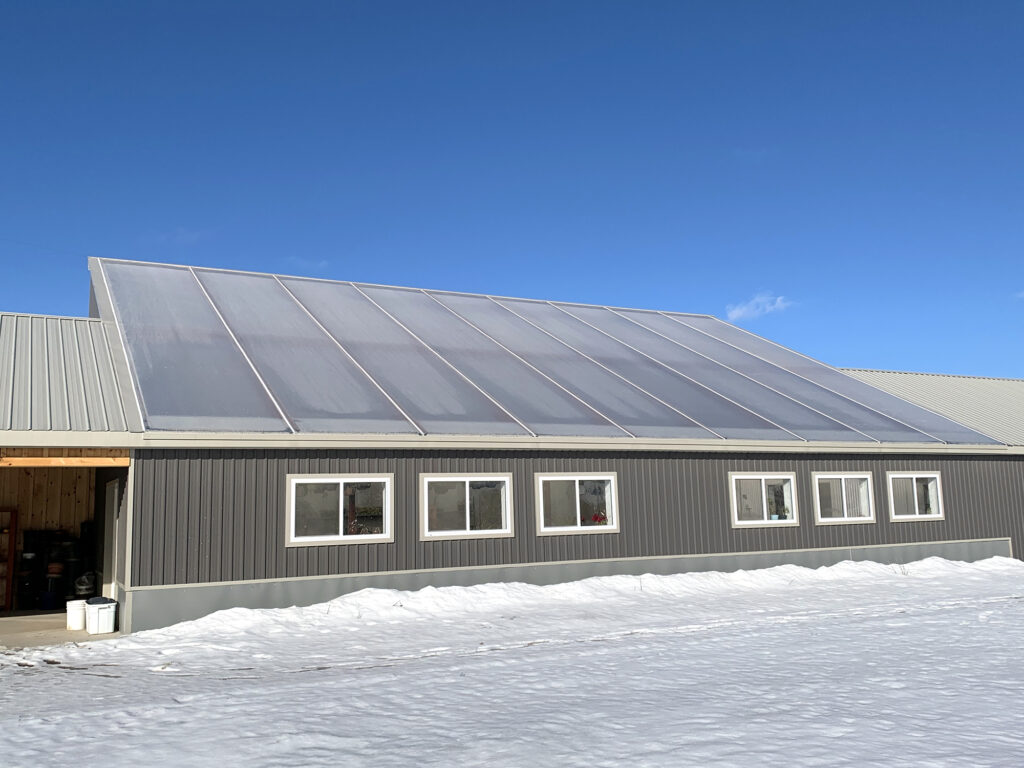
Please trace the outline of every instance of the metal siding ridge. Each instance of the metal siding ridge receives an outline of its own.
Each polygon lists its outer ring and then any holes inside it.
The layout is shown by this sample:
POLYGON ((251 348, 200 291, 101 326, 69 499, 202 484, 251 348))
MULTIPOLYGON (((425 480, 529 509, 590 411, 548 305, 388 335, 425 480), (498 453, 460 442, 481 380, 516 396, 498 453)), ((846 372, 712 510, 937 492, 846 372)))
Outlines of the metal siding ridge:
POLYGON ((493 297, 488 296, 496 305, 509 312, 566 347, 625 382, 643 394, 682 416, 708 432, 723 440, 728 439, 679 409, 662 400, 635 383, 596 360, 520 314, 493 297))
POLYGON ((221 313, 219 309, 205 288, 192 267, 188 267, 188 270, 232 340, 246 361, 270 400, 291 433, 298 433, 297 429, 287 416, 253 362, 221 313))
POLYGON ((87 328, 83 323, 73 320, 61 320, 65 326, 61 351, 64 359, 64 371, 67 399, 69 430, 86 431, 90 429, 90 421, 84 391, 83 372, 80 357, 80 330, 87 328))
MULTIPOLYGON (((841 393, 821 383, 816 382, 785 366, 774 363, 751 351, 742 348, 728 341, 678 319, 669 313, 659 312, 664 316, 684 326, 726 345, 757 358, 768 364, 786 371, 840 397, 845 399, 888 419, 903 425, 912 431, 929 437, 942 444, 949 444, 948 442, 902 420, 863 403, 850 396, 841 393)), ((783 350, 796 354, 818 365, 824 366, 825 364, 751 333, 737 326, 729 326, 735 327, 742 332, 778 347, 783 350)), ((907 402, 911 405, 915 404, 907 402)))
POLYGON ((409 334, 418 342, 449 367, 526 431, 531 437, 537 437, 535 432, 509 410, 443 356, 436 350, 422 339, 413 331, 381 306, 363 291, 353 282, 347 283, 380 311, 409 334))
POLYGON ((69 396, 63 352, 64 339, 62 322, 55 318, 44 318, 47 342, 47 382, 50 430, 67 431, 70 427, 70 413, 69 396))
POLYGON ((0 314, 0 430, 8 430, 12 429, 14 394, 15 356, 15 331, 16 321, 13 315, 0 314))
POLYGON ((492 337, 469 320, 458 313, 433 296, 426 289, 418 289, 425 295, 444 309, 491 341, 499 347, 563 391, 613 426, 624 432, 628 437, 636 438, 634 434, 622 426, 551 377, 492 337))
POLYGON ((408 415, 386 390, 359 362, 344 346, 297 297, 284 283, 276 273, 273 277, 278 284, 316 325, 381 393, 421 436, 427 434, 414 419, 408 415))
MULTIPOLYGON (((823 412, 789 394, 763 383, 744 373, 728 365, 663 334, 654 329, 640 323, 613 309, 609 309, 615 314, 645 330, 649 331, 686 350, 702 357, 721 367, 733 372, 740 376, 748 379, 758 385, 775 393, 852 431, 863 435, 870 440, 877 443, 881 443, 881 441, 864 432, 845 423, 833 416, 823 412)), ((782 367, 772 364, 777 369, 782 367)))
POLYGON ((104 408, 104 414, 107 430, 116 431, 126 430, 127 426, 124 406, 117 386, 112 356, 107 337, 101 323, 89 322, 88 331, 92 342, 97 364, 95 371, 104 408))

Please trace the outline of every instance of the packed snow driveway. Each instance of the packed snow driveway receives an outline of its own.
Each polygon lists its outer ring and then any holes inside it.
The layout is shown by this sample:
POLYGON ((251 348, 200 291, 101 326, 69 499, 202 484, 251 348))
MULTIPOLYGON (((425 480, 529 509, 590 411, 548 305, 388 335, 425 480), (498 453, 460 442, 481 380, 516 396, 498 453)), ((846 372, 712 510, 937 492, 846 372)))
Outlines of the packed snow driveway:
POLYGON ((789 566, 752 572, 601 578, 550 587, 504 584, 407 592, 368 590, 309 608, 259 611, 236 609, 170 628, 99 643, 0 654, 0 765, 194 765, 553 766, 736 765, 1021 765, 1024 743, 1024 562, 998 558, 973 565, 931 559, 903 567, 854 562, 817 570, 789 566))

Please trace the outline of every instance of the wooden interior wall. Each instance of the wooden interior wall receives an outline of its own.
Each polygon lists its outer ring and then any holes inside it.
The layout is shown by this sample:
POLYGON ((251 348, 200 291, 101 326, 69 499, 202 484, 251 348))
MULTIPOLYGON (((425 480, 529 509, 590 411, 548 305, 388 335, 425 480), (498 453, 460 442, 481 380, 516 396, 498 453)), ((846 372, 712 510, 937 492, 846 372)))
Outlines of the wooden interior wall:
POLYGON ((64 530, 75 536, 80 536, 80 524, 94 517, 95 468, 87 467, 0 467, 0 507, 14 507, 18 509, 19 523, 18 550, 22 545, 22 532, 28 529, 64 530))

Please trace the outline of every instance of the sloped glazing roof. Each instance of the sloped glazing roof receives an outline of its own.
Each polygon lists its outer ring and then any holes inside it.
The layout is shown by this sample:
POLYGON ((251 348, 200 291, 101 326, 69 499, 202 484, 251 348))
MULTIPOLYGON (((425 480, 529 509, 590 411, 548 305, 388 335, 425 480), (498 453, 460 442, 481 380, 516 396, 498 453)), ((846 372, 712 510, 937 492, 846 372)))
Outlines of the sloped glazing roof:
POLYGON ((502 435, 923 443, 992 443, 991 438, 711 317, 484 296, 136 262, 96 260, 97 275, 109 293, 115 318, 126 348, 149 430, 361 434, 502 435))

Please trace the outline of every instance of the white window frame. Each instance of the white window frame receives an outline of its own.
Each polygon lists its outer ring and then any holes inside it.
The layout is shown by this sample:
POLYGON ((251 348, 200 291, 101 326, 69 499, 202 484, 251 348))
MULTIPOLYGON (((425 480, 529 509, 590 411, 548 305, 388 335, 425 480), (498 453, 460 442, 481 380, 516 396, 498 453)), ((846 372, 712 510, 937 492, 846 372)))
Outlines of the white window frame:
POLYGON ((941 473, 937 471, 900 471, 896 472, 887 472, 887 482, 889 494, 889 514, 891 522, 909 522, 943 520, 945 511, 942 493, 941 473), (895 501, 893 485, 893 479, 908 478, 915 482, 914 497, 915 512, 918 508, 918 502, 916 490, 916 478, 932 478, 936 480, 936 489, 938 512, 927 515, 916 514, 912 515, 897 515, 895 511, 895 501))
POLYGON ((620 533, 617 497, 617 473, 602 472, 600 473, 535 473, 535 490, 537 535, 542 536, 620 533), (576 480, 576 508, 577 524, 573 526, 556 526, 548 527, 544 525, 543 482, 576 480), (604 525, 582 526, 580 519, 579 480, 606 480, 610 481, 608 501, 609 499, 608 523, 604 525))
POLYGON ((781 527, 796 527, 800 525, 799 519, 796 480, 795 472, 729 472, 731 511, 732 528, 781 527), (761 513, 767 516, 767 497, 765 485, 765 481, 772 480, 790 480, 792 493, 792 519, 782 520, 765 519, 749 521, 740 521, 738 514, 737 480, 760 480, 764 506, 761 513))
POLYGON ((868 524, 876 522, 875 505, 872 474, 868 472, 814 472, 812 476, 815 510, 815 525, 831 525, 868 524), (819 479, 840 479, 842 491, 841 496, 844 516, 840 518, 822 518, 819 484, 819 479), (847 480, 867 480, 868 488, 869 517, 848 517, 847 511, 845 485, 847 480))
POLYGON ((368 543, 392 543, 394 539, 394 508, 393 497, 394 475, 389 473, 377 474, 373 473, 363 474, 329 473, 331 474, 287 474, 286 479, 287 490, 285 543, 288 547, 363 544, 368 543), (311 483, 326 483, 337 482, 340 486, 342 502, 339 506, 339 535, 299 537, 295 535, 295 497, 297 485, 304 482, 311 483), (343 514, 344 485, 352 483, 384 483, 384 531, 380 534, 353 535, 344 533, 343 514))
POLYGON ((510 538, 514 536, 513 493, 512 473, 420 473, 420 541, 492 538, 510 538), (430 482, 450 482, 453 481, 464 481, 466 485, 466 531, 445 531, 433 532, 429 531, 428 498, 428 487, 430 482), (495 529, 475 531, 469 530, 470 503, 469 498, 469 485, 470 481, 501 481, 505 483, 504 505, 502 510, 504 525, 503 529, 495 529))

